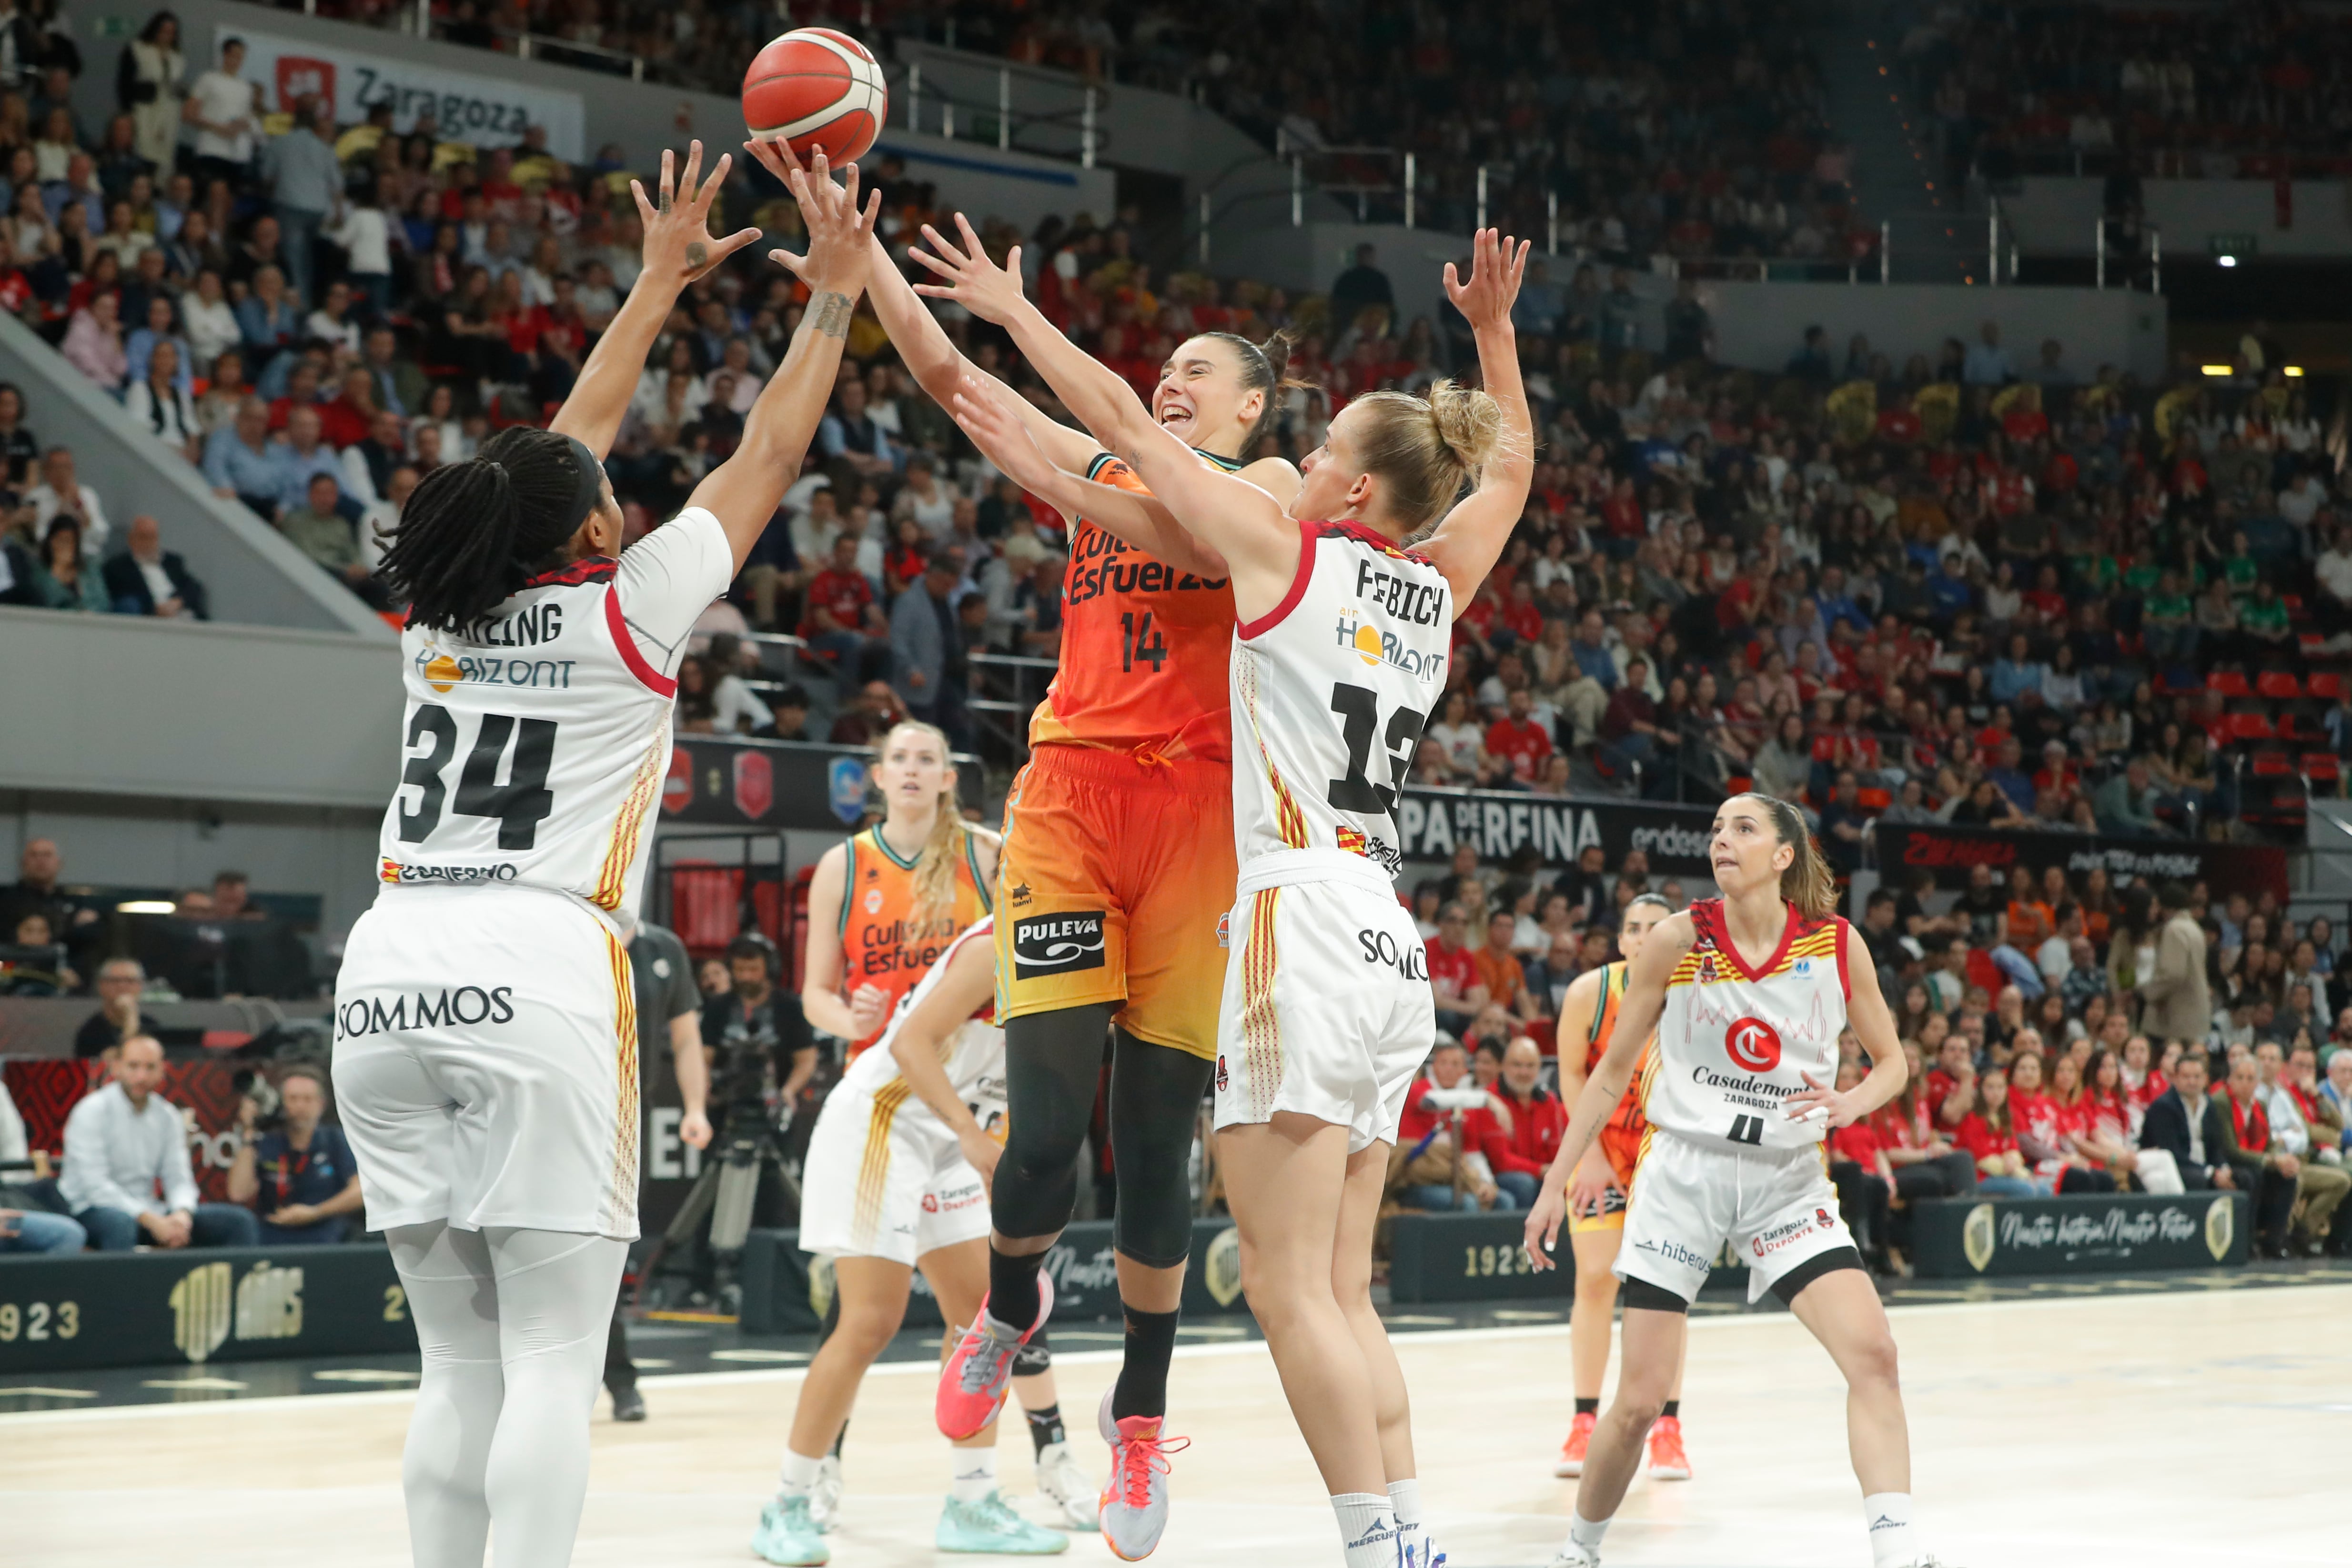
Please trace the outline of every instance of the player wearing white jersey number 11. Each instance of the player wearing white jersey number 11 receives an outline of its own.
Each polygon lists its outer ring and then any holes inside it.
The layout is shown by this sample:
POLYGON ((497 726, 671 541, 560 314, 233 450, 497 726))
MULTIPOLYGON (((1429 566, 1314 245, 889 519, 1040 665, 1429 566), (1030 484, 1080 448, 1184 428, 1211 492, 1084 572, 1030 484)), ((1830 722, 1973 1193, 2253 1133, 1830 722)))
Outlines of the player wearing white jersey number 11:
MULTIPOLYGON (((1393 811, 1423 723, 1443 691, 1454 618, 1487 574, 1526 502, 1534 446, 1509 319, 1527 248, 1482 230, 1467 280, 1445 268, 1447 292, 1475 330, 1486 392, 1438 382, 1426 401, 1390 391, 1360 396, 1334 419, 1288 511, 1247 481, 1201 465, 1116 375, 1045 327, 1011 272, 932 237, 945 293, 1010 330, 1069 409, 1230 575, 1238 617, 1231 661, 1238 891, 1219 1028, 1215 1119, 1226 1186, 1242 1243, 1244 1282, 1333 1505, 1349 1568, 1423 1568, 1437 1560, 1423 1525, 1404 1382, 1370 1297, 1371 1235, 1406 1087, 1434 1040, 1434 1009, 1416 934, 1391 880, 1402 858, 1393 811)), ((1127 1427, 1105 1422, 1119 1468, 1102 1511, 1106 1540, 1124 1556, 1150 1550, 1166 1513, 1165 1465, 1127 1427)), ((964 428, 1010 475, 1062 507, 1082 507, 991 386, 969 376, 954 409, 964 428)))
POLYGON ((781 368, 748 414, 738 452, 699 482, 679 516, 624 553, 622 516, 602 466, 647 354, 686 285, 760 236, 754 228, 714 239, 706 224, 730 161, 702 181, 698 142, 678 182, 667 153, 656 196, 632 183, 645 228, 644 269, 549 429, 511 428, 421 483, 391 535, 381 570, 409 614, 403 640, 403 763, 382 830, 378 901, 354 925, 338 981, 333 1075, 345 1127, 358 1159, 370 1228, 386 1232, 424 1354, 404 1469, 415 1568, 478 1568, 494 1525, 499 1568, 554 1568, 570 1561, 587 1482, 589 1415, 627 1242, 636 1235, 637 1061, 628 940, 651 838, 644 829, 667 768, 675 674, 692 622, 724 588, 768 523, 826 404, 868 266, 875 211, 818 172, 792 183, 811 238, 806 257, 771 254, 809 285, 813 299, 781 368))
POLYGON ((1562 1221, 1568 1177, 1617 1106, 1654 1028, 1656 1042, 1641 1074, 1645 1133, 1613 1272, 1623 1281, 1622 1354, 1616 1396, 1592 1434, 1567 1540, 1551 1568, 1597 1568, 1601 1538, 1626 1490, 1682 1362, 1689 1305, 1727 1242, 1749 1267, 1752 1294, 1772 1290, 1828 1351, 1847 1382, 1850 1447, 1876 1568, 1935 1568, 1913 1527, 1908 1436, 1891 1331, 1874 1286, 1839 1215, 1821 1144, 1829 1130, 1865 1118, 1901 1092, 1908 1069, 1872 963, 1848 924, 1834 914, 1835 887, 1796 807, 1752 792, 1729 798, 1717 813, 1708 855, 1721 894, 1658 923, 1633 958, 1611 1040, 1577 1101, 1569 1128, 1525 1225, 1526 1249, 1536 1268, 1546 1269, 1562 1221), (1834 1089, 1840 1036, 1849 1021, 1873 1063, 1868 1076, 1845 1091, 1834 1089))

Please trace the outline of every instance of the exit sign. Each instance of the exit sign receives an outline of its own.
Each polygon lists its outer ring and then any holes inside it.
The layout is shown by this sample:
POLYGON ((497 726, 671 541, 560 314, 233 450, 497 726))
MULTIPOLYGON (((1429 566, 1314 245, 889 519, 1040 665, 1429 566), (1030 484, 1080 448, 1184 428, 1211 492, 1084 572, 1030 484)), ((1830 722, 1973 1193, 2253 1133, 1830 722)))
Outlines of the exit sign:
POLYGON ((131 36, 131 18, 119 16, 106 16, 94 19, 94 36, 100 38, 121 38, 131 36))
POLYGON ((2209 235, 2209 252, 2215 255, 2249 256, 2258 253, 2257 236, 2251 233, 2213 233, 2209 235))

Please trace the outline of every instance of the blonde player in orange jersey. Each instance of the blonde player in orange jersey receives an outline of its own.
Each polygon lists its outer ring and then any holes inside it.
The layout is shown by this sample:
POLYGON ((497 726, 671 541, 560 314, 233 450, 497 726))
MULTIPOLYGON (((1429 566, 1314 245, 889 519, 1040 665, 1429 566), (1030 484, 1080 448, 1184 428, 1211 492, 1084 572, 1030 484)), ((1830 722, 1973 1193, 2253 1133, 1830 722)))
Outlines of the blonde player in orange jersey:
MULTIPOLYGON (((853 1062, 884 1038, 906 999, 962 932, 990 915, 1000 838, 963 822, 948 737, 933 725, 908 719, 891 727, 878 747, 871 779, 883 799, 884 817, 821 856, 812 878, 801 1002, 811 1026, 845 1040, 853 1062)), ((1066 1441, 1045 1334, 1024 1345, 1013 1383, 1028 1417, 1040 1492, 1053 1501, 1066 1529, 1095 1528, 1096 1494, 1066 1441)), ((813 1521, 820 1531, 829 1531, 837 1517, 843 1488, 841 1449, 844 1427, 832 1433, 808 1487, 813 1521)), ((857 1317, 866 1277, 856 1269, 835 1273, 844 1322, 857 1317)))
MULTIPOLYGON (((1553 1469, 1561 1478, 1580 1476, 1597 1419, 1619 1288, 1612 1268, 1618 1254, 1643 1128, 1639 1083, 1651 1055, 1646 1044, 1630 1088, 1595 1141, 1571 1169, 1549 1173, 1565 1184, 1574 1272, 1575 1301, 1570 1322, 1575 1415, 1553 1469)), ((1610 1044, 1631 967, 1651 929, 1674 912, 1663 896, 1644 893, 1626 906, 1617 937, 1622 959, 1577 977, 1563 998, 1559 1022, 1559 1092, 1562 1103, 1572 1106, 1610 1044)), ((1647 1436, 1647 1469, 1653 1479, 1687 1479, 1691 1474, 1679 1424, 1682 1368, 1677 1366, 1663 1413, 1647 1436)))

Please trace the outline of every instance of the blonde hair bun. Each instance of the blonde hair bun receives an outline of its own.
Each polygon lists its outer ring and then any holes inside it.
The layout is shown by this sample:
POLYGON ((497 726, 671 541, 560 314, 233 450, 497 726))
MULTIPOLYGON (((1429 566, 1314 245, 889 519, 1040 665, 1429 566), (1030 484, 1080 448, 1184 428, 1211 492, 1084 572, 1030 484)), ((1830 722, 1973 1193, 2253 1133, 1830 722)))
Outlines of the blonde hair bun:
POLYGON ((1503 412, 1496 400, 1483 390, 1472 389, 1446 378, 1433 382, 1427 395, 1431 419, 1440 442, 1462 465, 1473 482, 1496 452, 1503 435, 1503 412))

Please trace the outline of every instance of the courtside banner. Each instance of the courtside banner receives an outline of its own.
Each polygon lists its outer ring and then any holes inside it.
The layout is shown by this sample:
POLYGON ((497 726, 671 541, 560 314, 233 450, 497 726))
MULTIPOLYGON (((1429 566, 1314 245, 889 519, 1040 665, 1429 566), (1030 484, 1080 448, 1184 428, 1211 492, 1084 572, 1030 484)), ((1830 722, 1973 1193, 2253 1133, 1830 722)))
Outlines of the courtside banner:
POLYGON ((2242 892, 2253 898, 2267 891, 2284 900, 2289 894, 2285 851, 2278 846, 2210 842, 2168 838, 2120 838, 1931 824, 1879 825, 1874 831, 1880 876, 1891 884, 1905 885, 1918 867, 1930 870, 1942 888, 1965 888, 1972 866, 1989 864, 2004 884, 2010 868, 2021 864, 2037 874, 2054 864, 2073 877, 2103 866, 2117 890, 2142 876, 2153 883, 2204 881, 2214 894, 2242 892))
POLYGON ((1610 867, 1616 867, 1629 850, 1643 850, 1653 872, 1706 875, 1709 871, 1706 851, 1715 812, 1711 807, 1545 798, 1518 793, 1406 789, 1396 812, 1403 861, 1446 862, 1464 842, 1472 845, 1483 859, 1500 861, 1531 848, 1547 866, 1567 868, 1589 845, 1601 845, 1610 867))
MULTIPOLYGON (((873 797, 870 786, 871 748, 692 735, 677 737, 663 795, 662 818, 667 821, 740 828, 753 825, 779 829, 845 833, 859 828, 873 797)), ((959 793, 968 807, 982 806, 982 770, 974 758, 957 756, 959 793)))
MULTIPOLYGON (((1523 1249, 1525 1215, 1512 1210, 1473 1214, 1405 1211, 1391 1217, 1391 1301, 1399 1304, 1478 1301, 1538 1300, 1566 1302, 1573 1295, 1575 1266, 1567 1229, 1563 1227, 1549 1270, 1537 1272, 1523 1249)), ((1718 1259, 1709 1275, 1706 1288, 1746 1291, 1747 1269, 1718 1259)))
POLYGON ((2051 1275, 2241 1266, 2249 1259, 2252 1198, 2243 1192, 2204 1190, 2176 1197, 2110 1195, 1992 1201, 1967 1197, 1920 1201, 1911 1209, 1913 1268, 1920 1277, 1967 1278, 1988 1275, 2051 1275))
POLYGON ((490 148, 518 145, 530 124, 545 127, 549 152, 574 163, 585 158, 583 99, 575 93, 320 43, 224 23, 215 26, 215 57, 224 39, 240 37, 247 47, 240 75, 255 84, 262 111, 289 112, 303 95, 331 96, 340 124, 362 122, 377 104, 391 104, 395 132, 406 134, 421 117, 432 119, 442 140, 490 148))
MULTIPOLYGON (((818 1331, 832 1293, 831 1271, 798 1248, 796 1230, 752 1230, 747 1239, 741 1271, 740 1328, 751 1333, 800 1333, 818 1331)), ((1121 1315, 1111 1221, 1082 1221, 1070 1224, 1045 1257, 1045 1270, 1054 1281, 1054 1322, 1116 1322, 1121 1315)), ((1198 1218, 1193 1222, 1191 1260, 1183 1284, 1181 1310, 1188 1318, 1248 1311, 1241 1291, 1239 1238, 1230 1220, 1198 1218)), ((919 1271, 915 1274, 904 1324, 908 1329, 938 1327, 943 1321, 937 1302, 919 1271)))
POLYGON ((404 1295, 386 1249, 378 1244, 182 1250, 133 1253, 0 1256, 0 1375, 31 1375, 110 1367, 415 1352, 418 1344, 404 1295))

